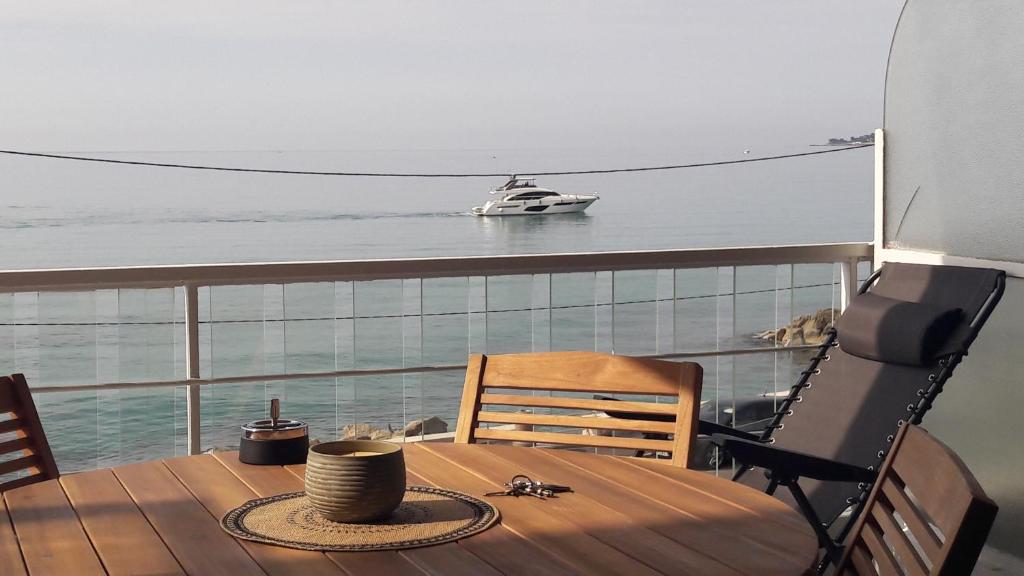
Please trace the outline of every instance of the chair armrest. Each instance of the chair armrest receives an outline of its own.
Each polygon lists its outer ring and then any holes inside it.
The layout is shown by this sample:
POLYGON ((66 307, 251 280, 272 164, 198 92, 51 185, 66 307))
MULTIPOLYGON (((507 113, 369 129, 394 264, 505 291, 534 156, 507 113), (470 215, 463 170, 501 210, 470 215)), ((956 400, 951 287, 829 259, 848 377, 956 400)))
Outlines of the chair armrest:
POLYGON ((711 441, 731 454, 733 458, 745 465, 756 466, 771 471, 772 477, 778 480, 795 479, 803 477, 826 481, 853 482, 874 482, 877 472, 861 467, 806 454, 773 447, 764 443, 713 433, 711 441))
POLYGON ((757 442, 760 442, 760 436, 721 424, 704 420, 700 420, 698 426, 698 434, 703 435, 716 435, 714 434, 726 435, 757 442))

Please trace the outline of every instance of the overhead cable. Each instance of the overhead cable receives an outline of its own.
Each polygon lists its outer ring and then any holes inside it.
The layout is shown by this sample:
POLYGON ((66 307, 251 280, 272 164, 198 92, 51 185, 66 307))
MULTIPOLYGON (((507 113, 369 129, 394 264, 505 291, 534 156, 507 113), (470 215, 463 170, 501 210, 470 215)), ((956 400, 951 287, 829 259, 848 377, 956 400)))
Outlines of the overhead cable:
MULTIPOLYGON (((100 163, 168 168, 248 173, 319 176, 418 178, 462 178, 509 177, 510 173, 420 173, 292 170, 219 166, 152 162, 81 156, 10 150, 0 150, 0 154, 30 157, 100 163)), ((833 153, 874 146, 869 143, 817 151, 709 162, 672 165, 582 170, 538 171, 517 171, 517 174, 536 176, 581 175, 657 171, 718 166, 768 161, 833 153)))

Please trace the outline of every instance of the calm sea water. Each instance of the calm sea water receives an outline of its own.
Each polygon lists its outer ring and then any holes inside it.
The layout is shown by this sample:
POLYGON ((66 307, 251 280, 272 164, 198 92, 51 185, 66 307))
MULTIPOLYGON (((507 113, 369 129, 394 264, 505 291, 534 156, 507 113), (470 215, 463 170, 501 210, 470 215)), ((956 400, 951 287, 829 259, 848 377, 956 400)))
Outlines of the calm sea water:
MULTIPOLYGON (((799 159, 681 171, 543 178, 538 183, 566 192, 597 192, 602 198, 584 214, 482 219, 467 214, 501 179, 383 179, 253 175, 119 166, 1 157, 0 269, 505 254, 859 241, 871 238, 872 151, 859 150, 799 159)), ((825 265, 626 273, 482 278, 217 288, 202 291, 202 341, 204 377, 464 362, 466 353, 562 349, 595 349, 638 354, 752 345, 751 334, 834 302, 834 267, 825 265)), ((24 371, 35 386, 181 378, 184 372, 181 296, 172 290, 0 295, 0 361, 12 371, 24 371)), ((268 397, 284 397, 285 415, 310 421, 315 436, 328 437, 358 421, 394 428, 420 416, 439 415, 454 424, 462 374, 440 374, 206 386, 203 393, 203 445, 230 446, 237 442, 237 424, 262 416, 268 397)), ((98 156, 151 161, 291 169, 436 172, 519 172, 698 162, 744 157, 740 149, 681 146, 676 150, 588 149, 573 150, 103 153, 98 156)), ((39 395, 40 411, 62 468, 70 470, 184 453, 184 392, 181 388, 39 395)), ((771 354, 704 361, 706 398, 717 399, 784 387, 802 358, 771 354)), ((808 150, 777 143, 753 156, 808 150)))

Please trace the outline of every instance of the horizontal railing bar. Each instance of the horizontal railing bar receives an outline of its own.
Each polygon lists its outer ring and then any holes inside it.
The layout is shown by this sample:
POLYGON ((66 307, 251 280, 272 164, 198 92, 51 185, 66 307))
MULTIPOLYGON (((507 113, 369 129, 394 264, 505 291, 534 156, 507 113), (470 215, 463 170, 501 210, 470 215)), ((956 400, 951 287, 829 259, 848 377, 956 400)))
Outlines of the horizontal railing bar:
MULTIPOLYGON (((64 386, 44 386, 31 388, 32 393, 50 393, 170 387, 185 386, 189 384, 209 385, 238 384, 251 384, 269 381, 282 381, 326 378, 359 377, 427 373, 465 370, 468 365, 460 364, 378 369, 350 370, 298 373, 250 375, 200 379, 189 379, 139 382, 126 382, 64 386)), ((788 347, 764 347, 692 352, 682 352, 652 355, 639 355, 638 357, 662 359, 729 356, 817 349, 814 344, 788 347)))
MULTIPOLYGON (((835 286, 834 282, 798 286, 691 296, 684 296, 673 298, 662 298, 556 306, 547 306, 527 308, 494 309, 467 311, 439 312, 353 316, 332 316, 297 318, 280 318, 272 319, 262 318, 227 320, 199 320, 198 325, 298 322, 382 319, 459 316, 470 314, 525 312, 533 312, 547 310, 560 310, 658 303, 747 295, 820 287, 835 286)), ((2 324, 8 326, 160 326, 184 324, 183 321, 117 321, 95 322, 14 322, 2 324)))
POLYGON ((0 292, 69 291, 126 288, 156 288, 189 285, 206 286, 223 285, 274 284, 311 282, 505 275, 623 270, 632 270, 813 263, 830 263, 851 259, 869 260, 873 253, 871 243, 838 243, 830 244, 697 249, 486 256, 301 262, 215 264, 0 271, 0 292))

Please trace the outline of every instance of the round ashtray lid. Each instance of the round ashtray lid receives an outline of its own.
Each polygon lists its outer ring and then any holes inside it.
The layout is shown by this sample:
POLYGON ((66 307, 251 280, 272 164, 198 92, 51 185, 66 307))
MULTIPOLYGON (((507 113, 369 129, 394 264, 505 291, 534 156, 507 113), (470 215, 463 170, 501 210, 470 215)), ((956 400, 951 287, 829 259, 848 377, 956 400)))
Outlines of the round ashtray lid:
POLYGON ((279 419, 275 421, 268 419, 253 421, 241 427, 243 432, 244 437, 255 439, 281 439, 304 435, 306 434, 307 424, 301 421, 284 419, 279 419))

